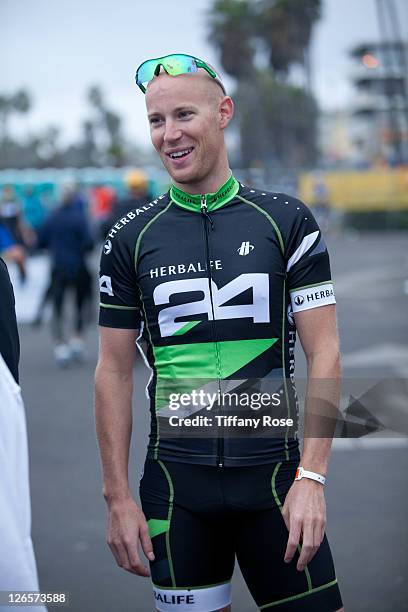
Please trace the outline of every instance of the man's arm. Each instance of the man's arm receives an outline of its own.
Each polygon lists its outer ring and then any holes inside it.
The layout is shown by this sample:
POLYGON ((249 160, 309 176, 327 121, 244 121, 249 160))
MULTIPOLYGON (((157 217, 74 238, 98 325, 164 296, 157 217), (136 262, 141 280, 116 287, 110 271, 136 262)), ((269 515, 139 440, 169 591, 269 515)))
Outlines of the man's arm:
POLYGON ((338 415, 340 395, 341 364, 339 342, 336 322, 335 305, 330 305, 319 308, 305 311, 295 314, 296 325, 301 343, 307 359, 307 372, 308 382, 305 411, 305 432, 301 464, 306 469, 325 475, 328 467, 334 431, 338 415))
MULTIPOLYGON (((305 469, 325 475, 327 471, 340 396, 340 380, 341 372, 339 342, 336 323, 335 305, 328 305, 295 313, 295 318, 298 334, 307 359, 308 379, 305 412, 305 433, 301 464, 305 469), (330 417, 327 422, 323 417, 330 417)), ((285 557, 286 562, 291 561, 302 536, 302 550, 296 567, 301 572, 318 550, 324 536, 326 521, 326 509, 323 485, 312 480, 304 478, 293 483, 285 500, 283 513, 289 532, 289 537, 285 557)))
POLYGON ((150 560, 154 559, 152 546, 145 517, 141 509, 135 502, 130 491, 128 479, 128 464, 132 425, 133 368, 135 357, 137 330, 100 327, 100 353, 95 375, 95 406, 96 428, 100 451, 103 475, 103 493, 108 506, 108 543, 119 566, 138 575, 149 576, 149 572, 141 562, 138 552, 139 539, 145 554, 150 560))

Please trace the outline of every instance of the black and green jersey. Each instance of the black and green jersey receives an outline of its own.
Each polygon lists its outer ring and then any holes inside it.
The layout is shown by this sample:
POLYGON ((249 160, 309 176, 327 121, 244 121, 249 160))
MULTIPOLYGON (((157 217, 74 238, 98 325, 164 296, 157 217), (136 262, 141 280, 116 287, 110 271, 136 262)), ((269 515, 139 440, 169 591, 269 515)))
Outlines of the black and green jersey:
POLYGON ((259 405, 244 409, 254 417, 295 415, 297 410, 293 379, 296 330, 293 312, 335 303, 327 249, 312 213, 302 202, 285 194, 259 191, 240 184, 232 177, 214 194, 190 195, 173 186, 167 194, 126 214, 109 231, 101 256, 100 285, 101 295, 100 326, 140 330, 140 340, 145 340, 145 352, 152 374, 148 389, 151 405, 151 427, 148 458, 215 465, 251 465, 283 460, 298 452, 297 436, 286 427, 274 429, 274 435, 266 435, 246 420, 238 435, 232 433, 231 413, 240 416, 237 397, 238 393, 272 391, 277 401, 267 407, 259 405), (236 396, 234 408, 220 399, 224 393, 236 396), (182 432, 178 425, 188 423, 182 432))

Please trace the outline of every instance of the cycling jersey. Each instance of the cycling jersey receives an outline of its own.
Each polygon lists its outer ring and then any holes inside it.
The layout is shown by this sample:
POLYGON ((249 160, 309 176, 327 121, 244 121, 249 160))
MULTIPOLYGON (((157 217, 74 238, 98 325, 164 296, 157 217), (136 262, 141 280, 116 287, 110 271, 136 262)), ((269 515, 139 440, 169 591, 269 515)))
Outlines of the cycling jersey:
MULTIPOLYGON (((269 193, 242 185, 232 176, 215 194, 191 195, 173 186, 168 193, 126 214, 114 224, 108 234, 101 258, 100 283, 101 296, 100 325, 115 328, 139 329, 147 344, 146 356, 153 373, 148 388, 151 407, 151 427, 148 456, 153 459, 225 466, 254 465, 284 460, 297 456, 298 446, 296 431, 285 422, 273 435, 257 435, 250 423, 236 436, 225 418, 231 411, 220 401, 221 391, 260 391, 272 388, 281 399, 280 408, 273 413, 280 417, 297 413, 293 376, 296 331, 293 313, 335 302, 327 249, 318 226, 310 210, 297 199, 282 193, 269 193), (186 417, 209 417, 212 435, 206 435, 204 420, 198 429, 189 424, 178 434, 173 434, 178 415, 187 422, 186 417), (195 404, 191 398, 192 390, 201 391, 209 398, 215 387, 219 398, 211 404, 195 404), (190 402, 183 405, 181 395, 190 392, 190 402), (176 396, 180 406, 171 405, 176 396)), ((255 413, 263 417, 268 409, 262 407, 255 413)))

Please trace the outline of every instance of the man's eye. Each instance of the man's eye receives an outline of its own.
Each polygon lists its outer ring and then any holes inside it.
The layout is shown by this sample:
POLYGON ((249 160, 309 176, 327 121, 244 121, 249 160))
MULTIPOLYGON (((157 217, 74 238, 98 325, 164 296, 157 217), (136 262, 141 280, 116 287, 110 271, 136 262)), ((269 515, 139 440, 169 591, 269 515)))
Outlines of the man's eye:
POLYGON ((151 117, 150 120, 149 119, 151 125, 155 125, 159 123, 160 123, 161 119, 158 117, 151 117))
POLYGON ((180 111, 179 116, 181 118, 187 118, 193 114, 192 111, 180 111))

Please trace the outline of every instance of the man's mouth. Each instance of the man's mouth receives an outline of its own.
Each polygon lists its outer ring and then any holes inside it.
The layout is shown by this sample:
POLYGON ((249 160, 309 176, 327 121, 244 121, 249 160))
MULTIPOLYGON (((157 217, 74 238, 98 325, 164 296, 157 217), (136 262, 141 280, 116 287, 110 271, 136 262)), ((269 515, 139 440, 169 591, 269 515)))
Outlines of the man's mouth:
POLYGON ((185 149, 168 153, 166 154, 172 159, 179 159, 185 157, 191 153, 193 151, 194 147, 190 147, 185 149))

